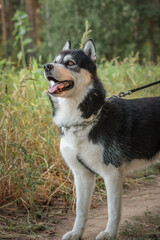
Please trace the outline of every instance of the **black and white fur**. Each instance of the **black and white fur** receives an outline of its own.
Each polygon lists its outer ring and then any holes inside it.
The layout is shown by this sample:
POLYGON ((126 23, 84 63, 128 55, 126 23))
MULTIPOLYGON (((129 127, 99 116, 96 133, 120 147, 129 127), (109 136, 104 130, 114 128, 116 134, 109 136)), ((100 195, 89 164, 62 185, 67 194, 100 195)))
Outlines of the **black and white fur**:
POLYGON ((140 167, 144 167, 159 159, 160 143, 160 97, 136 99, 130 100, 115 98, 106 99, 104 88, 97 76, 96 67, 96 53, 93 41, 89 39, 82 50, 71 50, 71 44, 68 40, 61 53, 55 59, 52 63, 45 65, 45 76, 49 81, 50 86, 54 93, 48 93, 54 110, 53 115, 53 121, 61 130, 60 150, 64 159, 73 172, 77 196, 76 201, 76 217, 73 229, 62 237, 63 240, 76 240, 81 239, 87 218, 95 183, 95 173, 103 177, 107 189, 108 209, 108 222, 105 230, 99 233, 95 239, 100 240, 116 238, 121 215, 122 197, 122 184, 123 178, 127 173, 140 167), (69 90, 65 90, 65 84, 69 80, 71 85, 69 90), (61 92, 55 91, 58 85, 62 87, 61 92), (63 82, 66 81, 63 89, 63 82))

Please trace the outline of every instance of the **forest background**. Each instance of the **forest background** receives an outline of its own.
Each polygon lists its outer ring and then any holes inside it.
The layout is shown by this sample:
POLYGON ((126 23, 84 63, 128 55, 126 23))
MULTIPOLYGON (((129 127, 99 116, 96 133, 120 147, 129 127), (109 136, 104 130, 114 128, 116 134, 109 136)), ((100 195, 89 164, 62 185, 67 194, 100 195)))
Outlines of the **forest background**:
POLYGON ((84 27, 86 19, 89 21, 92 30, 91 37, 95 40, 98 55, 100 59, 104 58, 110 60, 118 56, 122 59, 128 56, 131 52, 135 53, 139 52, 140 57, 140 61, 146 59, 156 63, 157 59, 160 54, 160 0, 117 0, 82 0, 78 1, 72 0, 48 0, 44 1, 40 0, 0 0, 0 4, 1 18, 0 25, 2 33, 0 36, 0 59, 11 57, 12 61, 22 60, 25 65, 24 58, 25 54, 25 61, 28 61, 29 57, 41 58, 43 63, 53 58, 61 49, 67 39, 71 40, 74 48, 78 48, 81 37, 84 31, 84 27))

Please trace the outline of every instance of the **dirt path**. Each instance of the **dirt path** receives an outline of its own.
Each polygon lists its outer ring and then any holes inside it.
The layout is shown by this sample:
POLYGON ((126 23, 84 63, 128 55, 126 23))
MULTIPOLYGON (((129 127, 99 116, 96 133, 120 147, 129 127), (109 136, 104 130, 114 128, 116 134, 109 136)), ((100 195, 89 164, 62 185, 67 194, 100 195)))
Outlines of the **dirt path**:
MULTIPOLYGON (((122 214, 121 225, 126 221, 124 220, 129 220, 130 217, 139 216, 143 215, 146 211, 154 212, 158 210, 160 210, 160 176, 157 176, 152 183, 152 184, 141 186, 135 189, 124 191, 123 198, 123 209, 122 214)), ((94 209, 91 209, 89 216, 89 217, 83 238, 83 240, 91 240, 95 239, 95 237, 100 231, 104 230, 107 220, 107 209, 106 205, 102 205, 94 209)), ((75 214, 67 214, 62 221, 58 224, 57 223, 56 230, 55 228, 56 233, 53 239, 56 240, 60 240, 63 234, 72 229, 73 223, 75 218, 75 214)))

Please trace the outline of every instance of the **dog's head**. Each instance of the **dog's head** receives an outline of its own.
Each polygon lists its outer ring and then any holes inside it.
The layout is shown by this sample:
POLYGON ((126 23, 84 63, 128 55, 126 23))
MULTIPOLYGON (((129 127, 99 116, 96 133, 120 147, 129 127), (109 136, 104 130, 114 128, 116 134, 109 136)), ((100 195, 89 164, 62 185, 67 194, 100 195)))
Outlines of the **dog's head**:
POLYGON ((49 86, 48 90, 49 94, 55 97, 71 97, 76 95, 88 88, 94 78, 96 74, 96 54, 95 45, 91 39, 87 41, 82 50, 71 50, 71 42, 67 41, 61 52, 55 58, 52 63, 48 63, 44 65, 44 74, 46 78, 49 82, 49 86))

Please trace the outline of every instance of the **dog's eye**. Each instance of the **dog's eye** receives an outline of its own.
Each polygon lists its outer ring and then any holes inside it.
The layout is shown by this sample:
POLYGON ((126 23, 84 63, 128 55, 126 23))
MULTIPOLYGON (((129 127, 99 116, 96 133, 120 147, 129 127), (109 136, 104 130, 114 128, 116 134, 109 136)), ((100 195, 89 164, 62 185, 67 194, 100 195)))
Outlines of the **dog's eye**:
POLYGON ((72 61, 70 60, 66 62, 66 65, 71 66, 75 65, 76 64, 72 61))

